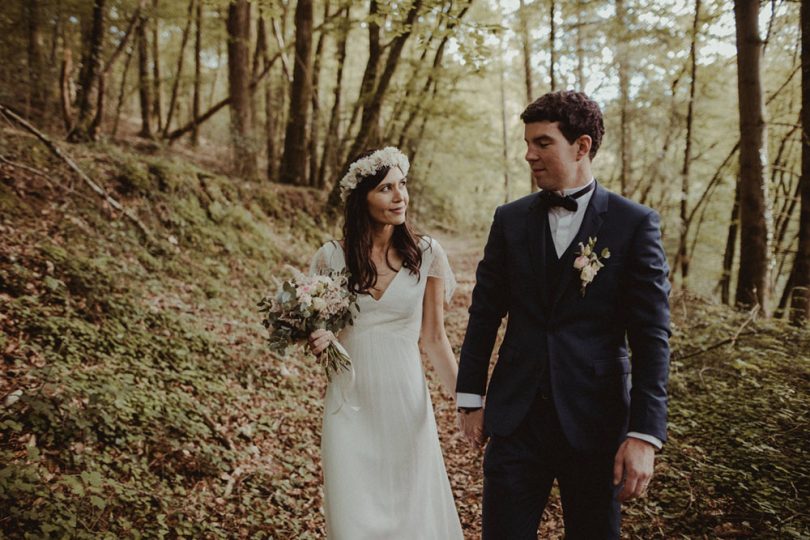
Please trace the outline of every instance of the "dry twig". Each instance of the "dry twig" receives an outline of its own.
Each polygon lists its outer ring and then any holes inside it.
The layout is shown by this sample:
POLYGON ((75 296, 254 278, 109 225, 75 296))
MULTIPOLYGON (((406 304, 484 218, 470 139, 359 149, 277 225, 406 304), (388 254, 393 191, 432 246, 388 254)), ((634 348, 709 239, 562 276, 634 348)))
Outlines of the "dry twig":
POLYGON ((149 241, 154 243, 154 237, 142 221, 134 214, 125 208, 115 199, 108 194, 105 189, 96 183, 83 171, 78 166, 73 159, 61 150, 57 145, 31 124, 4 105, 0 104, 0 113, 8 119, 35 135, 51 152, 64 162, 97 194, 101 197, 112 207, 121 212, 135 224, 149 241))

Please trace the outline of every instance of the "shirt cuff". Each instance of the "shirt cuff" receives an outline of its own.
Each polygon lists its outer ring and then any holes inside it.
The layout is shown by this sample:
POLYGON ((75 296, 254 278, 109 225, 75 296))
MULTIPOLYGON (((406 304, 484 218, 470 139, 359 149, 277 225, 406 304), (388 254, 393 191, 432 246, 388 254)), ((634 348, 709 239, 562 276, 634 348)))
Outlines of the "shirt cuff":
POLYGON ((642 440, 651 444, 657 448, 658 450, 662 450, 663 445, 662 441, 656 437, 649 435, 636 432, 628 432, 626 437, 630 437, 642 440))
POLYGON ((459 407, 465 407, 472 408, 483 407, 483 396, 475 394, 461 393, 457 393, 456 398, 456 405, 459 407))

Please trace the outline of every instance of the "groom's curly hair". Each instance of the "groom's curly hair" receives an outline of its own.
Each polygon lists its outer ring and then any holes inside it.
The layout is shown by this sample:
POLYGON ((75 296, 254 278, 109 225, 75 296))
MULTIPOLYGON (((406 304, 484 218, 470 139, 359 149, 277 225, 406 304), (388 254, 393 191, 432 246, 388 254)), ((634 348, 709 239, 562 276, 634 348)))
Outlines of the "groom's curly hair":
MULTIPOLYGON (((389 171, 390 167, 383 167, 373 175, 362 177, 355 188, 349 193, 344 209, 343 237, 346 263, 349 274, 349 289, 357 293, 370 294, 370 289, 376 285, 379 270, 371 259, 373 222, 367 207, 367 194, 385 178, 389 171)), ((420 235, 415 233, 406 216, 405 222, 394 227, 391 246, 403 259, 402 265, 413 275, 419 277, 422 260, 422 252, 419 246, 420 235)), ((377 150, 369 150, 355 157, 352 163, 370 155, 377 150)), ((395 270, 388 260, 388 253, 386 253, 386 264, 390 270, 395 270)))
POLYGON ((605 131, 602 113, 598 104, 584 93, 570 90, 547 93, 528 105, 520 117, 525 124, 544 121, 553 122, 559 122, 559 129, 571 145, 582 135, 590 136, 592 143, 589 154, 590 158, 594 159, 600 146, 605 131))

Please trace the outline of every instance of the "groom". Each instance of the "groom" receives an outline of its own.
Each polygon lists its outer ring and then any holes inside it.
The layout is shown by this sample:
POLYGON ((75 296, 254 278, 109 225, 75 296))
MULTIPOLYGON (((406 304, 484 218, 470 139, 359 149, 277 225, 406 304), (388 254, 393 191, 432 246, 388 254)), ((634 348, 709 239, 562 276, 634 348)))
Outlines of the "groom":
POLYGON ((662 247, 658 213, 608 191, 594 180, 590 169, 605 130, 599 106, 581 92, 563 91, 544 95, 528 106, 521 116, 532 177, 541 191, 497 208, 476 278, 466 335, 461 352, 457 386, 460 425, 469 441, 481 446, 489 436, 484 458, 483 533, 484 540, 534 539, 554 479, 558 480, 567 539, 618 539, 620 535, 620 503, 644 494, 653 473, 654 454, 666 438, 667 393, 669 345, 668 267, 662 247), (503 316, 509 317, 497 362, 487 385, 490 357, 503 316))

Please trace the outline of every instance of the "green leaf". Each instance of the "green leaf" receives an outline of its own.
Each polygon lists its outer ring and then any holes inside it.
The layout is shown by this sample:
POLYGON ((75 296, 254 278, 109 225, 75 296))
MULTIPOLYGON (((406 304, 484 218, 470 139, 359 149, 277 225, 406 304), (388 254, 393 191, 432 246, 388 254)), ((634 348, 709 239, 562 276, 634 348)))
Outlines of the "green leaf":
POLYGON ((102 485, 102 478, 100 474, 96 471, 88 472, 90 471, 82 471, 81 476, 82 480, 87 484, 94 487, 98 487, 102 485))

